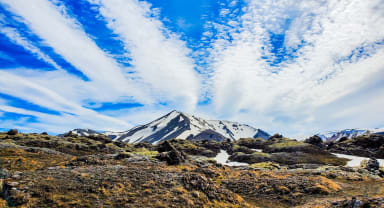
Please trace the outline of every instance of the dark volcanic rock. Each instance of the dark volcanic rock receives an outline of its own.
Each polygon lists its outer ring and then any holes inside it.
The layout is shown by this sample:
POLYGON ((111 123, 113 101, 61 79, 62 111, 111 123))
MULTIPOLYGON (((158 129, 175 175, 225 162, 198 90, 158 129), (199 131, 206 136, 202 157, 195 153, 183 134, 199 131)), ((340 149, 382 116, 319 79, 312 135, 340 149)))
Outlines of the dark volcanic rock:
POLYGON ((243 138, 245 139, 241 139, 237 141, 236 140, 236 144, 240 146, 243 146, 254 149, 263 149, 267 143, 266 140, 258 138, 254 139, 255 138, 243 138))
POLYGON ((378 159, 370 158, 367 163, 366 169, 370 171, 374 171, 379 170, 380 166, 378 161, 376 160, 378 159))
POLYGON ((240 162, 244 162, 250 164, 264 162, 271 161, 271 160, 268 154, 264 153, 260 153, 258 152, 251 154, 246 154, 239 152, 234 154, 229 157, 229 160, 234 161, 240 162))
POLYGON ((156 157, 158 159, 162 161, 166 161, 168 165, 177 165, 181 163, 185 162, 185 156, 180 152, 176 150, 172 150, 168 152, 163 152, 158 154, 156 157))
POLYGON ((16 129, 11 129, 6 133, 9 135, 14 135, 18 134, 18 130, 16 129))
POLYGON ((168 140, 166 141, 165 141, 158 145, 157 150, 159 152, 165 152, 170 151, 174 149, 175 149, 170 143, 168 140))
POLYGON ((128 153, 123 152, 125 153, 118 153, 114 158, 114 159, 119 160, 132 157, 132 155, 128 153))
POLYGON ((327 149, 332 152, 340 153, 359 156, 366 157, 371 157, 384 159, 384 135, 380 135, 372 134, 370 135, 365 135, 359 136, 354 138, 336 142, 331 145, 328 144, 328 145, 327 149))
POLYGON ((304 142, 307 143, 317 146, 321 148, 323 147, 323 142, 321 138, 319 136, 315 135, 316 136, 313 136, 305 140, 304 142))
POLYGON ((185 162, 186 157, 185 154, 184 154, 176 149, 173 145, 168 142, 170 141, 165 141, 159 146, 158 150, 160 153, 155 157, 158 159, 162 161, 166 161, 168 165, 177 165, 181 163, 185 162))
POLYGON ((332 202, 331 205, 331 207, 336 208, 357 208, 361 207, 366 208, 376 208, 383 207, 384 205, 384 198, 382 197, 372 198, 368 198, 360 199, 356 197, 352 197, 350 200, 348 199, 341 201, 332 202))

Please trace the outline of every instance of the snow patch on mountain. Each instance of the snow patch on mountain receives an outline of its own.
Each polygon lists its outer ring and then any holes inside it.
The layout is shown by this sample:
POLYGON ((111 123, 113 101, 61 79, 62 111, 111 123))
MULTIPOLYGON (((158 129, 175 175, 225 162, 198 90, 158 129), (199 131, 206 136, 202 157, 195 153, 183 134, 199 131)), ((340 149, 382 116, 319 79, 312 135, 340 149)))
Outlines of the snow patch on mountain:
POLYGON ((338 131, 331 131, 323 133, 315 134, 318 136, 324 141, 337 141, 341 138, 345 137, 348 138, 352 138, 363 135, 375 134, 379 134, 384 135, 384 128, 376 128, 372 129, 346 129, 338 131))
POLYGON ((82 136, 99 135, 103 134, 99 132, 91 129, 74 129, 64 134, 60 134, 57 136, 73 135, 82 136))

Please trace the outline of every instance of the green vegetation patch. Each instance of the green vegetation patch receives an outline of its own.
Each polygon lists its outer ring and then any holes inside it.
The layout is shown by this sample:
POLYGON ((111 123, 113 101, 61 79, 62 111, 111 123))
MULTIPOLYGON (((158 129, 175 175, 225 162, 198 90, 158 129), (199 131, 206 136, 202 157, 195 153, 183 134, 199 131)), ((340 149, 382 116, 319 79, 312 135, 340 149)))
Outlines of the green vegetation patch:
POLYGON ((272 148, 276 148, 278 149, 282 148, 299 147, 304 147, 309 146, 311 145, 303 142, 295 141, 285 141, 283 142, 275 143, 268 146, 268 147, 272 148))
POLYGON ((280 169, 280 165, 278 163, 270 162, 262 162, 260 163, 256 163, 249 165, 250 168, 261 169, 270 169, 268 170, 280 169))
POLYGON ((160 152, 156 151, 152 151, 145 148, 139 148, 135 149, 132 153, 136 155, 150 157, 154 157, 160 152))

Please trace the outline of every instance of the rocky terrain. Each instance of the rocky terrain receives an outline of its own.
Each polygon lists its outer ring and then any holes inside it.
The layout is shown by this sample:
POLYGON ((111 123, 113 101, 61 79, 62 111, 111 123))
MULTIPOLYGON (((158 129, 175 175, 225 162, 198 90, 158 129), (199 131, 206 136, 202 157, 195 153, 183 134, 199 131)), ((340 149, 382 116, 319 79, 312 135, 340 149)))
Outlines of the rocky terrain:
POLYGON ((354 204, 358 207, 384 207, 384 170, 377 165, 374 160, 366 161, 359 167, 346 167, 347 159, 339 158, 327 151, 328 146, 322 143, 318 144, 314 139, 302 142, 276 135, 268 139, 252 138, 219 141, 209 140, 200 140, 196 141, 173 139, 161 142, 156 145, 145 143, 130 144, 119 141, 112 141, 109 137, 99 134, 85 136, 69 135, 62 137, 51 136, 46 134, 23 134, 16 130, 0 133, 0 207, 167 207, 320 207, 347 207, 354 204), (230 160, 246 164, 238 167, 224 165, 213 159, 222 151, 228 152, 230 160))
POLYGON ((384 135, 378 134, 366 134, 351 138, 343 137, 336 141, 329 141, 323 142, 321 138, 317 136, 310 137, 304 142, 317 146, 322 149, 332 152, 365 157, 370 157, 384 159, 384 135))

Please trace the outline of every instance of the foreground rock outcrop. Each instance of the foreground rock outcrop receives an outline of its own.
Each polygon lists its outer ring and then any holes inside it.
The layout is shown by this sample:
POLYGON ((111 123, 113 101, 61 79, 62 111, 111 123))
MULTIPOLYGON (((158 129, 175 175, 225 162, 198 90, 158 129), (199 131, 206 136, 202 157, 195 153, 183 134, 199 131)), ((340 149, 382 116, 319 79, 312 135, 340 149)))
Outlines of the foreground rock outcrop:
POLYGON ((363 135, 355 137, 350 139, 346 138, 343 138, 338 141, 332 142, 327 142, 326 145, 327 150, 333 152, 346 154, 359 156, 366 157, 370 157, 384 159, 384 135, 369 134, 371 135, 363 135))

